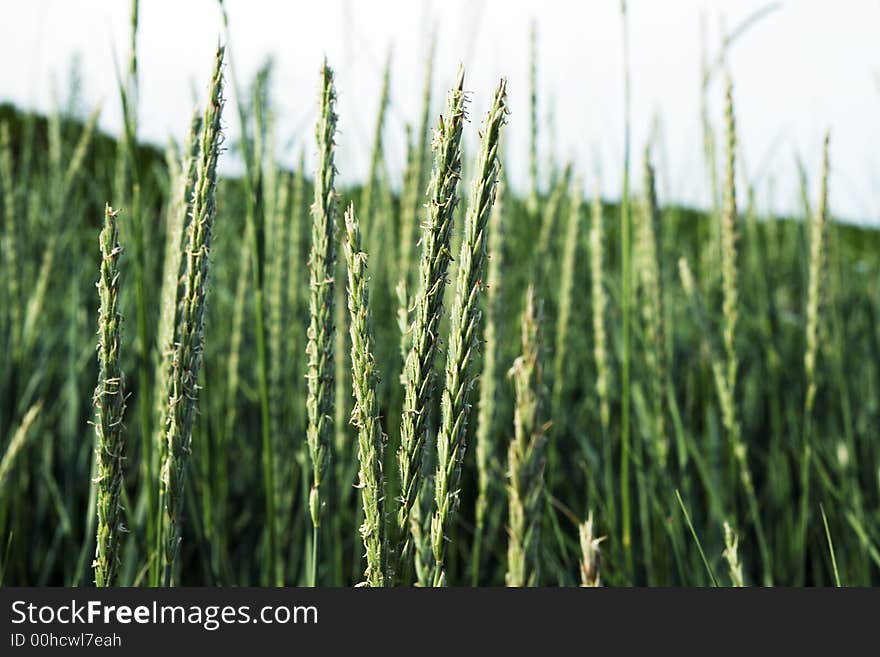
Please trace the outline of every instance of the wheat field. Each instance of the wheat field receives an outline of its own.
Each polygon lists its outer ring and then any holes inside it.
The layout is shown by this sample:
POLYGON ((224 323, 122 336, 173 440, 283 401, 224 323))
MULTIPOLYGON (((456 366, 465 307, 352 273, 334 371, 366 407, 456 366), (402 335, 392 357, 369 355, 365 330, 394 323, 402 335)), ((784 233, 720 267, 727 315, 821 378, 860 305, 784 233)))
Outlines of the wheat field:
POLYGON ((712 201, 704 210, 674 204, 658 192, 654 144, 630 144, 628 51, 620 59, 626 121, 623 186, 615 199, 600 198, 600 181, 557 154, 541 163, 536 40, 532 32, 530 106, 512 107, 502 70, 495 88, 470 89, 466 69, 438 71, 427 43, 420 120, 406 129, 406 168, 398 180, 386 159, 389 58, 379 107, 362 107, 363 120, 375 126, 368 178, 354 188, 337 185, 337 88, 332 61, 304 63, 314 78, 315 127, 299 145, 298 165, 286 168, 275 153, 278 100, 269 63, 250 81, 235 76, 235 53, 222 33, 194 114, 173 118, 189 136, 162 148, 138 139, 138 5, 132 4, 130 53, 118 65, 123 131, 111 136, 97 129, 101 107, 84 117, 62 101, 46 117, 0 104, 0 583, 4 585, 147 586, 738 586, 871 585, 880 583, 880 233, 836 220, 827 181, 834 176, 834 134, 811 157, 822 168, 815 180, 801 174, 801 210, 789 216, 760 211, 754 185, 741 183, 735 83, 722 62, 704 72, 723 81, 722 115, 703 115, 702 142, 712 201), (506 126, 514 121, 528 124, 529 162, 506 161, 506 126), (233 155, 244 163, 243 175, 222 175, 217 163, 233 155), (529 169, 527 189, 507 183, 507 167, 529 169), (442 98, 432 93, 434 76, 453 81, 442 98), (487 114, 470 116, 475 96, 487 114), (230 124, 242 138, 226 140, 230 124))

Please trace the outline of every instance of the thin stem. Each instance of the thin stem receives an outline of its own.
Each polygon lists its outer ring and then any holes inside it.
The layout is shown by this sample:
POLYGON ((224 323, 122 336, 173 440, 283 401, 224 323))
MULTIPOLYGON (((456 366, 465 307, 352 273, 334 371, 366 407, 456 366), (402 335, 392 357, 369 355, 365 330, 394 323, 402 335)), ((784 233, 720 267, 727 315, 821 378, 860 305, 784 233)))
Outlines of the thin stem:
POLYGON ((620 483, 622 526, 622 544, 627 556, 628 565, 631 566, 631 530, 629 481, 630 463, 630 398, 631 320, 630 316, 632 268, 631 261, 631 223, 629 207, 630 119, 630 89, 629 44, 627 24, 627 8, 625 0, 621 0, 623 40, 624 116, 625 123, 623 185, 621 201, 621 260, 622 296, 621 308, 622 314, 622 409, 620 483))
POLYGON ((718 587, 718 582, 712 569, 707 559, 701 543, 692 523, 689 513, 681 497, 680 492, 676 489, 675 493, 677 500, 685 518, 688 527, 697 547, 700 557, 714 587, 718 587))

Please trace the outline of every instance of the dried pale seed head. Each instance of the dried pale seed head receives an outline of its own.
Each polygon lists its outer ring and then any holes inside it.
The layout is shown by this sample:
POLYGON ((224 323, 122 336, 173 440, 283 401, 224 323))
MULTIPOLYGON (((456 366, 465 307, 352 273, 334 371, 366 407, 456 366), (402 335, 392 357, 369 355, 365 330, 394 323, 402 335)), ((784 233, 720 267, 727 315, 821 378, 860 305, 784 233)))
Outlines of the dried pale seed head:
POLYGON ((605 309, 607 304, 604 269, 604 218, 598 177, 594 183, 591 211, 591 225, 589 237, 590 248, 592 317, 594 338, 594 355, 597 373, 596 388, 600 404, 600 414, 603 430, 607 433, 610 422, 609 381, 609 371, 605 322, 605 309))
POLYGON ((808 386, 804 408, 811 412, 816 392, 816 364, 818 349, 820 317, 819 312, 822 299, 822 281, 824 277, 827 212, 827 191, 829 170, 828 151, 830 136, 827 132, 823 144, 823 152, 821 182, 819 201, 811 221, 810 228, 809 277, 807 298, 805 339, 806 345, 804 358, 805 372, 808 386))
POLYGON ((744 584, 742 569, 738 556, 738 537, 727 521, 724 522, 725 549, 723 555, 728 564, 729 572, 732 586, 741 588, 744 584))
POLYGON ((678 263, 681 282, 685 293, 689 296, 693 295, 695 291, 694 279, 687 258, 681 257, 678 263))
POLYGON ((580 566, 582 587, 601 587, 600 566, 600 544, 606 537, 595 537, 593 525, 593 515, 591 510, 586 521, 579 525, 579 538, 582 558, 580 566))
POLYGON ((728 76, 726 88, 725 123, 727 153, 723 211, 721 224, 722 258, 722 277, 723 299, 722 309, 724 320, 723 338, 727 364, 726 382, 731 391, 735 389, 738 364, 737 360, 735 340, 738 315, 737 222, 736 171, 736 129, 733 100, 732 83, 728 76))

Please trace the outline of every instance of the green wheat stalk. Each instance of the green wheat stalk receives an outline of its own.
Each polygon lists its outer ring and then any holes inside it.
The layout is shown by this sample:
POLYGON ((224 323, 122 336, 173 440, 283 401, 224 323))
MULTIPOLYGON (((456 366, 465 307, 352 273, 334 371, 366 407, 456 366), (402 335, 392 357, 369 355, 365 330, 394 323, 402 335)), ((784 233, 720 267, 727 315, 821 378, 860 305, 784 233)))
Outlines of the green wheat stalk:
MULTIPOLYGON (((342 563, 342 546, 347 530, 343 525, 341 509, 348 508, 351 499, 353 472, 356 445, 350 430, 350 420, 353 410, 348 407, 348 391, 354 383, 350 379, 351 365, 349 361, 349 317, 346 290, 344 284, 335 287, 335 336, 333 365, 334 369, 334 408, 332 449, 335 460, 332 477, 338 484, 331 521, 333 534, 334 556, 338 571, 342 563)), ((387 217, 380 207, 380 170, 383 165, 383 135, 389 100, 392 50, 389 46, 386 54, 367 177, 361 190, 358 221, 364 228, 364 241, 368 252, 388 255, 381 242, 387 217)), ((381 274, 384 262, 395 260, 391 257, 373 261, 379 265, 373 270, 374 289, 382 289, 381 274)), ((345 276, 344 262, 338 262, 336 275, 344 280, 345 276)), ((374 311, 377 300, 382 301, 374 295, 374 311)))
POLYGON ((508 450, 509 481, 508 486, 508 546, 506 584, 511 587, 538 586, 540 571, 540 533, 544 499, 544 455, 546 439, 545 426, 542 422, 542 389, 539 332, 540 319, 533 286, 528 287, 522 321, 522 354, 517 358, 507 375, 513 379, 515 390, 514 435, 508 450))
POLYGON ((594 184, 591 206, 591 223, 589 237, 590 252, 591 306, 593 337, 593 352, 596 373, 595 386, 599 404, 599 411, 602 434, 602 454, 606 500, 608 507, 608 526, 613 529, 615 511, 613 485, 613 445, 610 430, 610 401, 609 397, 610 373, 607 332, 606 327, 606 310, 608 303, 604 259, 605 246, 604 215, 599 182, 597 178, 594 184))
POLYGON ((314 202, 312 206, 312 242, 309 256, 310 296, 309 302, 310 316, 306 352, 308 360, 307 429, 307 443, 312 472, 312 478, 308 504, 313 529, 312 558, 310 565, 309 582, 314 587, 317 583, 317 560, 322 507, 321 492, 324 475, 330 459, 330 440, 333 429, 334 397, 334 278, 336 271, 336 245, 335 136, 337 116, 335 111, 336 95, 333 72, 325 60, 321 70, 320 114, 316 128, 318 160, 314 184, 314 202))
POLYGON ((17 353, 22 320, 22 309, 19 270, 18 237, 18 223, 16 211, 16 187, 14 175, 9 124, 5 120, 0 126, 0 180, 3 186, 3 214, 4 218, 2 240, 2 252, 4 268, 5 296, 10 324, 9 351, 13 354, 17 353))
MULTIPOLYGON (((707 37, 708 32, 705 15, 701 15, 700 44, 700 112, 704 167, 709 179, 710 213, 708 244, 703 256, 704 268, 703 276, 705 281, 714 281, 717 274, 717 264, 719 256, 718 219, 721 215, 718 172, 716 157, 717 150, 715 129, 712 123, 709 108, 709 84, 711 80, 712 66, 709 60, 707 37)), ((704 230, 700 230, 701 236, 704 230)))
POLYGON ((736 329, 738 318, 738 257, 736 224, 738 220, 735 177, 737 140, 732 86, 732 82, 728 76, 726 87, 725 120, 726 156, 725 186, 722 212, 721 231, 723 343, 726 357, 726 372, 722 375, 720 361, 713 366, 716 383, 722 403, 722 414, 732 450, 740 472, 740 478, 746 495, 752 521, 755 527, 764 567, 764 578, 768 583, 771 576, 769 548, 767 546, 751 471, 748 461, 747 446, 742 437, 741 425, 738 418, 735 399, 738 365, 736 350, 736 329))
POLYGON ((343 242, 348 271, 348 306, 350 317, 352 384, 355 403, 350 421, 358 430, 359 487, 361 491, 364 519, 360 532, 366 552, 367 567, 365 573, 366 585, 378 587, 386 584, 387 546, 385 531, 384 486, 382 467, 384 448, 384 436, 380 422, 377 395, 378 376, 374 362, 367 271, 367 254, 362 251, 359 223, 352 204, 345 214, 346 238, 343 242))
POLYGON ((120 361, 120 350, 122 317, 119 311, 119 258, 122 252, 118 237, 117 213, 108 204, 105 209, 104 225, 99 238, 101 257, 100 275, 98 285, 100 303, 98 323, 98 383, 92 400, 95 409, 97 508, 98 520, 94 566, 96 586, 113 586, 117 583, 122 539, 124 533, 122 501, 124 449, 123 421, 125 410, 125 387, 120 361))
MULTIPOLYGON (((150 364, 152 343, 148 315, 147 275, 150 265, 144 236, 145 214, 142 210, 142 186, 145 181, 138 156, 139 110, 140 91, 137 52, 137 40, 139 25, 139 0, 132 0, 130 7, 130 35, 127 72, 123 75, 118 69, 116 73, 122 116, 122 138, 117 143, 116 194, 126 209, 127 223, 130 233, 131 259, 133 270, 135 305, 137 377, 143 388, 137 396, 141 438, 143 479, 154 481, 156 458, 153 437, 153 408, 150 398, 152 392, 150 364)), ((154 520, 161 512, 154 507, 154 495, 145 493, 149 513, 146 525, 147 541, 160 540, 158 535, 159 527, 154 520)))
POLYGON ((624 123, 624 164, 620 211, 621 231, 621 297, 622 331, 621 404, 621 443, 620 488, 622 523, 622 546, 626 552, 628 568, 631 564, 631 525, 630 502, 630 406, 631 399, 630 380, 631 358, 631 304, 632 300, 631 225, 629 201, 630 119, 630 78, 628 25, 626 0, 621 0, 621 7, 623 42, 624 123))
POLYGON ((817 390, 816 365, 818 351, 819 315, 823 294, 822 283, 825 276, 826 257, 827 205, 829 169, 828 150, 830 135, 826 133, 823 145, 820 196, 810 223, 809 242, 809 272, 806 313, 804 367, 807 386, 804 403, 804 428, 801 461, 801 479, 802 491, 799 525, 799 535, 801 555, 800 562, 801 580, 807 556, 807 535, 811 481, 812 440, 814 403, 817 390))
POLYGON ((538 143, 538 108, 537 85, 537 28, 536 23, 533 19, 530 24, 529 41, 529 122, 530 129, 529 136, 529 184, 528 209, 532 217, 537 217, 539 201, 538 143))
MULTIPOLYGON (((278 577, 278 552, 275 473, 275 438, 272 427, 270 380, 267 344, 267 326, 270 320, 266 307, 268 287, 267 282, 267 269, 271 269, 272 262, 267 250, 267 234, 275 218, 272 206, 276 189, 273 183, 275 164, 271 157, 272 147, 267 145, 271 112, 268 93, 271 70, 271 59, 257 71, 252 91, 253 134, 249 145, 245 136, 245 190, 247 197, 247 233, 251 240, 250 250, 253 281, 254 329, 255 337, 257 381, 260 406, 261 460, 265 516, 267 558, 263 567, 263 580, 269 583, 278 577)), ((247 135, 243 109, 239 101, 239 113, 243 134, 247 135)))
POLYGON ((807 392, 805 398, 805 409, 808 414, 812 412, 816 393, 816 362, 818 349, 819 312, 821 303, 822 291, 821 286, 824 274, 826 256, 825 251, 827 216, 827 195, 829 168, 828 151, 830 136, 826 133, 823 143, 823 151, 820 194, 818 204, 810 222, 810 234, 809 277, 806 312, 805 345, 804 365, 807 384, 807 392))
POLYGON ((566 195, 569 189, 572 172, 572 164, 568 162, 552 190, 542 213, 539 237, 537 247, 535 251, 535 259, 539 275, 543 277, 546 272, 541 268, 546 268, 551 261, 551 248, 553 239, 557 231, 557 216, 561 214, 566 195))
POLYGON ((553 417, 561 418, 562 399, 565 389, 565 370, 572 309, 572 295, 574 287, 576 256, 579 243, 581 212, 583 193, 582 181, 576 176, 571 192, 569 210, 562 256, 562 265, 560 278, 559 307, 557 316, 556 341, 555 345, 552 401, 553 417))
POLYGON ((25 355, 33 353, 33 349, 40 334, 40 320, 44 317, 43 313, 49 290, 49 285, 54 269, 59 238, 57 234, 52 234, 49 239, 41 261, 38 275, 26 304, 19 348, 18 357, 20 361, 25 355))
POLYGON ((723 556, 728 565, 729 575, 732 587, 744 587, 744 581, 742 567, 738 554, 738 537, 735 531, 731 527, 728 522, 724 521, 724 532, 725 548, 723 556))
MULTIPOLYGON (((166 238, 162 284, 160 295, 161 313, 159 321, 157 343, 158 359, 156 365, 157 372, 154 385, 155 416, 153 441, 155 448, 149 451, 158 455, 158 463, 164 463, 167 454, 166 429, 165 417, 168 409, 167 403, 173 392, 173 358, 179 339, 177 332, 182 305, 181 286, 186 272, 184 255, 186 250, 192 207, 193 194, 197 180, 202 117, 196 109, 190 123, 190 131, 184 149, 184 159, 178 176, 174 183, 173 195, 166 216, 166 238)), ((153 584, 158 584, 158 571, 154 568, 153 584)))
POLYGON ((434 385, 434 360, 437 349, 443 298, 450 255, 450 239, 458 197, 456 192, 461 170, 461 146, 462 128, 465 117, 464 70, 459 67, 455 82, 448 95, 445 115, 441 116, 433 141, 435 158, 433 174, 428 190, 427 220, 422 233, 422 253, 419 271, 419 286, 411 313, 412 319, 408 332, 410 343, 401 378, 404 389, 404 402, 401 416, 400 443, 397 456, 401 488, 397 509, 394 540, 391 545, 399 565, 395 570, 395 577, 401 577, 401 567, 406 561, 406 545, 410 527, 409 517, 421 485, 423 456, 431 396, 434 385))
POLYGON ((6 483, 19 455, 25 446, 30 435, 30 430, 34 422, 41 411, 42 407, 42 402, 37 402, 26 412, 11 438, 0 461, 0 492, 5 492, 6 483))
POLYGON ((467 429, 470 412, 469 395, 473 382, 470 375, 470 365, 479 347, 479 328, 481 317, 479 303, 484 284, 483 280, 487 249, 487 228, 495 197, 500 168, 499 149, 500 135, 507 116, 506 80, 502 79, 496 89, 493 104, 484 122, 481 151, 464 226, 464 237, 458 262, 454 302, 452 308, 448 342, 445 385, 441 398, 441 420, 437 437, 437 461, 435 479, 435 506, 431 529, 432 552, 435 560, 433 586, 445 585, 445 556, 448 538, 459 502, 461 467, 466 448, 467 429))
POLYGON ((738 315, 737 250, 737 204, 735 179, 736 165, 736 128, 731 81, 728 77, 726 88, 725 120, 726 154, 726 166, 724 195, 721 224, 722 250, 722 275, 723 305, 722 309, 724 322, 723 339, 727 363, 727 384, 733 394, 736 388, 737 370, 737 361, 735 340, 738 315))
POLYGON ((494 465, 497 458, 493 435, 499 397, 497 386, 499 363, 499 331, 502 323, 501 302, 501 289, 503 260, 504 198, 504 185, 499 180, 495 200, 489 220, 489 233, 485 309, 486 319, 484 331, 483 368, 479 382, 480 386, 475 446, 478 480, 478 489, 475 507, 475 531, 472 561, 472 585, 477 585, 480 569, 480 556, 486 516, 489 506, 490 488, 494 474, 494 465))
MULTIPOLYGON (((431 530, 434 484, 435 477, 432 468, 434 461, 434 450, 426 449, 423 454, 424 458, 422 469, 426 474, 423 478, 417 498, 410 515, 410 531, 412 543, 413 561, 416 583, 418 587, 426 588, 432 586, 433 566, 433 557, 431 539, 431 530)), ((431 427, 426 431, 429 437, 434 433, 431 427)))
POLYGON ((668 453, 668 439, 665 420, 666 389, 666 369, 662 275, 660 249, 661 244, 659 210, 657 205, 654 169, 650 161, 650 152, 646 149, 644 164, 642 216, 639 225, 639 278, 644 297, 640 306, 644 325, 645 359, 651 378, 650 382, 652 405, 652 429, 656 457, 661 467, 665 467, 668 453))
POLYGON ((168 399, 168 410, 166 418, 166 453, 162 464, 160 480, 160 504, 164 511, 160 532, 163 549, 160 554, 164 571, 164 585, 170 586, 173 580, 181 533, 184 486, 199 389, 198 378, 204 345, 204 323, 209 267, 209 256, 216 212, 216 169, 222 141, 221 118, 223 107, 223 69, 224 47, 218 46, 200 140, 197 180, 192 199, 192 210, 185 259, 185 274, 183 283, 177 342, 172 360, 172 392, 168 399))
POLYGON ((607 443, 610 420, 609 384, 609 370, 605 316, 607 304, 607 297, 605 287, 604 260, 604 220, 602 204, 598 182, 595 183, 591 207, 591 225, 589 237, 590 251, 592 320, 594 343, 594 357, 596 365, 596 391, 599 398, 601 425, 607 443))
MULTIPOLYGON (((67 201, 74 184, 83 171, 83 164, 96 130, 97 124, 101 111, 102 106, 98 105, 89 116, 75 145, 67 161, 67 165, 60 182, 58 198, 62 204, 67 201)), ((61 206, 56 210, 61 213, 61 206)))

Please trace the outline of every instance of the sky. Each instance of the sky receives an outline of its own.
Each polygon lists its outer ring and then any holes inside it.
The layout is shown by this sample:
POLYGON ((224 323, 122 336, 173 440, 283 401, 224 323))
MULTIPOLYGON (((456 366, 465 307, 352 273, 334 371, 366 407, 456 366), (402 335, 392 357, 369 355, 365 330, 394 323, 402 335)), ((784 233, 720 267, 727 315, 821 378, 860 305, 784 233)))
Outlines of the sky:
MULTIPOLYGON (((405 158, 405 124, 419 122, 426 43, 437 37, 432 112, 435 120, 460 61, 465 65, 470 104, 465 148, 474 156, 479 126, 500 76, 508 78, 510 114, 507 130, 507 179, 521 191, 527 186, 529 27, 534 20, 537 28, 541 163, 572 160, 588 190, 598 184, 606 198, 620 197, 624 155, 623 34, 619 0, 372 0, 299 1, 226 0, 230 23, 229 48, 236 75, 246 84, 268 56, 275 60, 273 95, 280 158, 292 164, 302 148, 311 159, 319 67, 325 54, 337 74, 339 130, 337 163, 343 185, 366 176, 385 58, 390 48, 392 63, 391 103, 384 137, 389 168, 399 178, 405 158)), ((628 0, 631 77, 631 169, 637 190, 643 152, 650 139, 658 175, 660 200, 705 206, 710 198, 702 145, 700 80, 701 40, 714 58, 724 37, 764 7, 770 10, 741 33, 728 50, 727 63, 733 81, 740 155, 740 185, 754 184, 759 211, 796 212, 801 208, 797 171, 798 158, 805 164, 812 198, 817 195, 823 134, 831 130, 830 210, 839 219, 880 225, 880 0, 786 0, 628 0)), ((129 2, 120 0, 0 0, 0 99, 45 112, 67 94, 72 61, 78 61, 85 112, 101 102, 101 128, 117 133, 121 124, 115 67, 126 60, 130 35, 129 2)), ((138 40, 141 137, 159 144, 184 136, 195 99, 203 98, 222 24, 216 0, 141 0, 138 40)), ((723 127, 723 78, 718 75, 707 91, 709 116, 718 132, 723 127)), ((234 142, 238 128, 229 111, 226 130, 234 142)), ((236 169, 231 156, 225 166, 236 169)))

